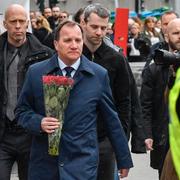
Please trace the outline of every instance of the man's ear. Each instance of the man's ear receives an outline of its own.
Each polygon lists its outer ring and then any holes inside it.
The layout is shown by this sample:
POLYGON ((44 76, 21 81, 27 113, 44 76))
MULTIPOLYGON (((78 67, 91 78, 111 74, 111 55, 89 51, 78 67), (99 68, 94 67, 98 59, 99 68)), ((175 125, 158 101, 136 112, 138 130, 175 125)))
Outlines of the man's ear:
POLYGON ((29 20, 27 20, 27 24, 26 28, 28 29, 29 24, 29 20))
POLYGON ((166 33, 165 32, 164 37, 165 40, 168 44, 169 41, 168 34, 166 33))
POLYGON ((54 46, 57 52, 58 48, 58 43, 55 39, 54 42, 54 46))
POLYGON ((80 24, 83 28, 84 27, 86 23, 85 22, 83 18, 80 22, 80 24))
POLYGON ((3 22, 3 25, 6 30, 7 28, 7 24, 4 20, 3 22))

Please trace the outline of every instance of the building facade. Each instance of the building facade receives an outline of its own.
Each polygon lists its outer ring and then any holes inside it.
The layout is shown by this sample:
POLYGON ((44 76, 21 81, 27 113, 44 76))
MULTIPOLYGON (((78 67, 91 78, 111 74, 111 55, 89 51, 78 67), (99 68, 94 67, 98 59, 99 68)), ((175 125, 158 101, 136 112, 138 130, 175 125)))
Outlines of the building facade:
MULTIPOLYGON (((87 6, 88 4, 95 3, 100 3, 110 10, 113 11, 115 10, 116 6, 123 8, 130 8, 128 9, 134 11, 136 6, 135 1, 137 2, 138 1, 140 7, 141 2, 145 1, 144 2, 145 10, 151 10, 157 8, 163 7, 164 6, 168 6, 172 3, 169 2, 173 0, 60 0, 58 1, 60 2, 56 5, 58 6, 63 10, 65 10, 69 12, 72 16, 79 8, 87 6)), ((35 2, 38 0, 30 0, 30 6, 31 10, 38 10, 38 7, 35 2)), ((49 6, 49 0, 45 0, 45 6, 49 6)))

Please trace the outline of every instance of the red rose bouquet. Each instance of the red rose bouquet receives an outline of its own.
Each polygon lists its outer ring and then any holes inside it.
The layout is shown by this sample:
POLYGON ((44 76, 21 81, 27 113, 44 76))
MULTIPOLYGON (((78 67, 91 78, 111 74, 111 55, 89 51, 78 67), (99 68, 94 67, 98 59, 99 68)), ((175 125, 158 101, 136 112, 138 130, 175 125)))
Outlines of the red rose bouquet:
POLYGON ((50 155, 55 155, 56 157, 59 153, 59 146, 61 134, 61 131, 63 126, 64 116, 64 112, 68 103, 69 95, 71 89, 74 82, 74 80, 70 78, 62 76, 58 76, 48 75, 47 76, 43 76, 43 82, 44 98, 45 104, 46 116, 51 117, 57 118, 60 122, 60 127, 50 134, 48 134, 48 151, 50 155))

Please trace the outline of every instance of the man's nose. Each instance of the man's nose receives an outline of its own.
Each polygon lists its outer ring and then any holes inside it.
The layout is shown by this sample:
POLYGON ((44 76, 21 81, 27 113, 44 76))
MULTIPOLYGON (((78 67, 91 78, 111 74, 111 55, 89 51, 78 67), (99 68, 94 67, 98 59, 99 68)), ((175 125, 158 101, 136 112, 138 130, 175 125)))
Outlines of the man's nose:
POLYGON ((72 41, 71 47, 73 48, 77 48, 77 42, 76 41, 72 41))
POLYGON ((18 20, 16 23, 16 28, 18 28, 22 25, 21 24, 18 20))
POLYGON ((102 33, 102 29, 99 27, 96 31, 97 36, 98 35, 101 35, 102 33))

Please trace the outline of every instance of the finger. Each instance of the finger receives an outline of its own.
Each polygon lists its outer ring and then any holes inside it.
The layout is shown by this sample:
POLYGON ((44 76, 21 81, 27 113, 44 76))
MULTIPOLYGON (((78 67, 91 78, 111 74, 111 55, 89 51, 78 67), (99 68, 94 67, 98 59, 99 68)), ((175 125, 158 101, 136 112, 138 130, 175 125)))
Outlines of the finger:
POLYGON ((60 125, 59 124, 55 125, 57 124, 53 125, 50 125, 44 124, 42 126, 42 130, 46 132, 50 130, 50 131, 53 130, 54 130, 60 127, 60 125))
POLYGON ((123 178, 128 176, 128 173, 129 171, 125 169, 121 169, 123 170, 120 170, 120 178, 123 178))
POLYGON ((120 178, 124 178, 127 177, 128 174, 126 173, 121 173, 120 176, 120 178))
POLYGON ((147 145, 146 148, 146 149, 152 151, 150 150, 154 150, 153 149, 151 145, 147 145))
POLYGON ((42 125, 49 126, 60 126, 61 123, 59 122, 47 122, 42 125))
POLYGON ((59 128, 59 125, 50 125, 52 126, 47 126, 47 129, 50 130, 59 128))
POLYGON ((46 133, 50 134, 54 132, 56 131, 54 130, 47 130, 44 132, 48 132, 46 133))

